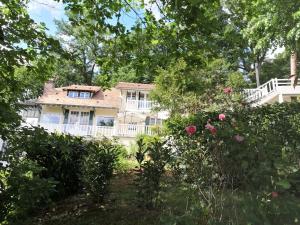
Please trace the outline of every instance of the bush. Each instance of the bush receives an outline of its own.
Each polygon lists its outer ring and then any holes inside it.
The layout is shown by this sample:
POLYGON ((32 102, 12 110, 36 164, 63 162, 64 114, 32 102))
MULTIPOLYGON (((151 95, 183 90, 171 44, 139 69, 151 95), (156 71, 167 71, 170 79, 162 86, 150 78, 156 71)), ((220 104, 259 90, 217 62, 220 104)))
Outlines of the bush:
POLYGON ((123 152, 123 147, 114 141, 105 138, 100 141, 93 141, 89 142, 88 147, 87 155, 84 157, 82 165, 82 174, 81 178, 84 184, 86 190, 95 202, 103 202, 105 197, 108 193, 109 182, 112 177, 114 169, 115 169, 121 152, 123 152))
POLYGON ((46 169, 41 167, 37 163, 26 159, 22 159, 17 161, 11 162, 10 166, 6 169, 2 168, 1 173, 1 183, 0 200, 1 198, 0 207, 0 221, 13 222, 11 223, 17 224, 17 221, 23 219, 29 214, 35 212, 35 210, 46 205, 48 205, 51 200, 50 196, 55 192, 55 186, 57 183, 53 179, 49 179, 41 178, 39 174, 46 169))
POLYGON ((188 184, 198 195, 199 203, 204 211, 208 212, 211 224, 275 224, 274 221, 281 221, 290 216, 290 221, 297 220, 293 209, 297 208, 294 201, 300 196, 300 167, 299 163, 300 145, 300 103, 287 103, 283 104, 276 104, 255 108, 244 108, 215 112, 201 112, 195 115, 183 117, 180 115, 171 117, 166 123, 170 139, 176 151, 176 159, 171 163, 180 182, 188 184), (250 207, 244 212, 253 213, 252 217, 246 217, 240 209, 242 204, 246 204, 250 207), (231 204, 237 208, 228 213, 228 221, 223 215, 231 204), (279 204, 278 199, 286 199, 286 205, 279 204), (241 223, 233 221, 233 216, 237 216, 241 223), (223 219, 216 223, 218 217, 223 219), (230 198, 231 203, 225 206, 230 198), (238 197, 233 193, 239 192, 238 197), (249 203, 252 198, 252 207, 249 203), (235 211, 235 215, 229 214, 235 211), (243 220, 240 218, 248 218, 243 220))
POLYGON ((232 111, 213 113, 200 113, 196 115, 185 118, 179 117, 175 117, 169 120, 167 124, 169 129, 169 133, 172 137, 177 149, 177 163, 182 164, 181 169, 186 176, 187 181, 199 184, 203 182, 207 184, 213 182, 221 186, 225 185, 236 188, 242 188, 250 190, 267 190, 271 192, 275 190, 282 191, 289 189, 295 191, 299 188, 296 181, 300 174, 299 162, 297 156, 300 152, 300 132, 299 128, 300 108, 300 104, 285 104, 279 105, 275 105, 258 108, 244 109, 236 111, 232 111), (197 129, 195 133, 189 135, 185 128, 190 125, 195 125, 197 129), (222 122, 218 117, 220 113, 224 113, 226 117, 222 122), (201 176, 201 180, 196 178, 201 176))
POLYGON ((57 183, 56 187, 55 198, 59 199, 76 193, 81 190, 82 186, 80 179, 80 169, 81 161, 87 149, 87 145, 82 138, 68 135, 61 135, 54 133, 47 133, 43 128, 39 128, 23 128, 10 137, 8 143, 6 154, 6 158, 9 162, 24 157, 29 160, 36 162, 37 165, 45 169, 40 171, 40 177, 47 179, 53 178, 57 183))
POLYGON ((166 140, 162 140, 162 139, 156 136, 150 137, 145 136, 143 137, 139 137, 137 143, 138 141, 139 150, 137 153, 137 159, 140 165, 140 171, 139 176, 137 180, 138 190, 138 197, 141 205, 147 208, 152 208, 156 207, 159 202, 159 195, 161 188, 161 178, 165 171, 165 167, 171 158, 171 150, 166 140))

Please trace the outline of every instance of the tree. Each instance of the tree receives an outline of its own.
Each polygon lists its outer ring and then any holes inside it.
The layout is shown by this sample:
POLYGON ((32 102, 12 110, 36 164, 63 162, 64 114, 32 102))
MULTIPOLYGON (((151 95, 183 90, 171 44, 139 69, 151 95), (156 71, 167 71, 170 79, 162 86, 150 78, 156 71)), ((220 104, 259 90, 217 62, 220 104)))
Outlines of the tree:
POLYGON ((18 0, 14 1, 6 0, 2 0, 0 6, 0 88, 0 136, 4 137, 11 128, 17 126, 19 117, 17 114, 19 107, 18 102, 26 97, 24 94, 27 88, 22 79, 16 75, 15 70, 20 67, 26 67, 26 70, 30 71, 30 75, 33 79, 34 77, 42 80, 43 76, 38 76, 44 63, 33 64, 32 62, 38 58, 38 56, 43 58, 46 64, 50 64, 52 60, 50 52, 57 50, 59 47, 59 43, 53 39, 48 37, 45 32, 45 26, 42 24, 36 24, 29 16, 26 9, 27 0, 18 0))
MULTIPOLYGON (((102 57, 102 47, 101 38, 104 40, 106 34, 101 32, 94 35, 90 35, 87 31, 84 26, 72 26, 70 22, 62 21, 55 21, 58 29, 57 34, 59 40, 62 45, 64 49, 63 54, 59 55, 57 61, 56 69, 55 73, 57 77, 56 83, 59 85, 68 85, 73 83, 77 83, 89 85, 92 85, 94 79, 99 69, 99 65, 97 63, 97 59, 102 57)), ((72 17, 77 17, 68 12, 68 14, 70 19, 72 20, 72 17)))
MULTIPOLYGON (((266 60, 263 62, 261 70, 261 82, 264 83, 268 81, 273 78, 277 78, 282 79, 289 77, 290 68, 289 61, 289 54, 288 52, 284 52, 279 54, 278 54, 274 59, 266 60)), ((254 78, 250 76, 251 80, 252 79, 254 78)))
POLYGON ((299 27, 300 23, 300 2, 291 0, 257 0, 251 1, 255 15, 250 20, 247 27, 244 30, 245 34, 255 38, 249 40, 255 40, 254 45, 254 49, 258 50, 263 48, 265 46, 272 40, 271 44, 274 46, 285 46, 287 50, 291 51, 291 77, 295 86, 298 78, 297 71, 297 51, 299 51, 299 43, 300 31, 299 27))
POLYGON ((194 113, 201 111, 208 111, 236 106, 244 104, 240 94, 241 89, 247 86, 247 85, 241 73, 231 70, 231 66, 223 59, 218 59, 208 63, 205 67, 201 69, 188 67, 186 62, 182 59, 172 62, 166 69, 160 68, 158 72, 158 75, 155 80, 155 88, 151 93, 151 98, 158 103, 158 110, 166 110, 170 112, 171 116, 175 114, 194 113), (231 93, 227 95, 223 91, 225 87, 230 87, 231 93))

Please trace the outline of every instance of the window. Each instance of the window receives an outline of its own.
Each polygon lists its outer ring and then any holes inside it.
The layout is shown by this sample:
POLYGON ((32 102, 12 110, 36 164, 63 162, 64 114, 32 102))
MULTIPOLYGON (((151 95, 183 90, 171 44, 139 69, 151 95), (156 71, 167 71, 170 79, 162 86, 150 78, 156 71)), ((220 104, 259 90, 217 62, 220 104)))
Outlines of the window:
POLYGON ((114 126, 114 118, 112 117, 97 117, 97 126, 114 126))
POLYGON ((23 118, 35 118, 39 117, 39 112, 38 108, 34 107, 32 107, 22 110, 22 112, 21 113, 23 118))
POLYGON ((91 92, 85 91, 69 91, 68 94, 69 97, 74 98, 80 98, 87 99, 91 98, 92 94, 91 96, 91 92))
POLYGON ((69 117, 69 124, 74 124, 78 123, 79 119, 79 112, 77 111, 71 111, 69 117))
POLYGON ((81 112, 80 121, 80 125, 89 125, 89 119, 90 113, 88 112, 81 112))
POLYGON ((70 113, 69 120, 69 124, 73 124, 88 125, 89 123, 89 118, 90 112, 83 112, 75 111, 71 111, 70 113))
POLYGON ((44 123, 46 123, 59 124, 60 120, 60 116, 59 115, 51 114, 43 114, 41 118, 41 122, 44 123))
POLYGON ((139 100, 144 101, 148 100, 148 94, 146 93, 140 92, 139 95, 139 100))
POLYGON ((136 100, 136 92, 134 91, 127 91, 127 95, 126 99, 129 100, 136 100))
POLYGON ((91 93, 89 92, 80 92, 80 96, 78 97, 82 98, 87 99, 91 97, 91 93))
POLYGON ((79 94, 79 92, 77 91, 69 91, 68 94, 69 97, 73 98, 77 98, 79 94))
POLYGON ((162 119, 161 119, 150 117, 149 122, 148 121, 146 121, 146 125, 157 125, 162 125, 162 119), (147 123, 147 122, 150 123, 148 124, 147 123))

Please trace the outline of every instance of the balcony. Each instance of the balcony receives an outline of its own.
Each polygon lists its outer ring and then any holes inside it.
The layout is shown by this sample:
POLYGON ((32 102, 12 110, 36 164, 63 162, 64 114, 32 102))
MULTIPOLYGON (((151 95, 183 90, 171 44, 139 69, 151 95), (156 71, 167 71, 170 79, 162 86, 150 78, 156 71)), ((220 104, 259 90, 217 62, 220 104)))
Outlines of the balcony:
POLYGON ((252 104, 252 106, 262 105, 263 104, 268 103, 279 102, 280 103, 284 101, 289 97, 294 96, 299 96, 300 94, 300 86, 299 84, 294 88, 291 83, 291 79, 279 79, 275 78, 263 84, 257 88, 253 89, 245 89, 244 92, 247 101, 252 104))
POLYGON ((125 110, 128 111, 150 111, 154 105, 154 103, 153 101, 143 100, 131 100, 127 99, 126 101, 125 99, 125 110))
POLYGON ((123 124, 119 124, 112 127, 106 126, 93 126, 89 125, 67 124, 59 124, 43 123, 39 123, 39 127, 40 126, 46 129, 47 131, 52 132, 63 133, 78 136, 102 137, 104 136, 107 137, 135 137, 140 134, 143 134, 152 135, 155 133, 153 130, 155 126, 143 125, 123 124))

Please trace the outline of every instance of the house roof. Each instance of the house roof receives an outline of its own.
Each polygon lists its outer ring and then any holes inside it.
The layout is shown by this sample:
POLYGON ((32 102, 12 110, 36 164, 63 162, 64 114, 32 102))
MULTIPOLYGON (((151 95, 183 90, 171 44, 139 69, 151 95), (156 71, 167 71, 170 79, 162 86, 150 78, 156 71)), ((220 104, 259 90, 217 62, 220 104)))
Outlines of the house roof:
POLYGON ((47 105, 54 105, 77 106, 88 107, 107 108, 119 108, 121 103, 120 100, 120 91, 114 88, 110 90, 103 91, 97 87, 91 86, 71 85, 73 86, 59 88, 55 88, 52 90, 45 93, 38 99, 37 103, 47 105), (94 93, 91 99, 72 98, 67 96, 67 90, 82 90, 95 92, 94 93), (85 89, 88 87, 93 87, 93 89, 85 89), (77 89, 71 89, 75 86, 77 86, 77 89))
POLYGON ((69 85, 71 86, 63 87, 61 88, 64 90, 73 90, 84 91, 97 92, 101 90, 101 88, 97 86, 93 86, 79 85, 69 85))
POLYGON ((130 90, 151 90, 155 88, 154 84, 149 84, 135 83, 123 82, 119 82, 116 86, 115 88, 119 89, 130 90))
POLYGON ((142 90, 149 91, 153 89, 155 85, 151 84, 132 83, 126 82, 119 82, 117 86, 109 90, 103 91, 100 87, 96 86, 76 85, 72 85, 64 87, 59 88, 55 88, 53 82, 49 82, 45 84, 43 95, 39 97, 36 103, 44 105, 51 105, 74 106, 106 108, 121 108, 121 100, 120 96, 121 96, 120 90, 142 90), (74 98, 67 96, 69 90, 86 91, 93 92, 93 96, 90 99, 74 98))

